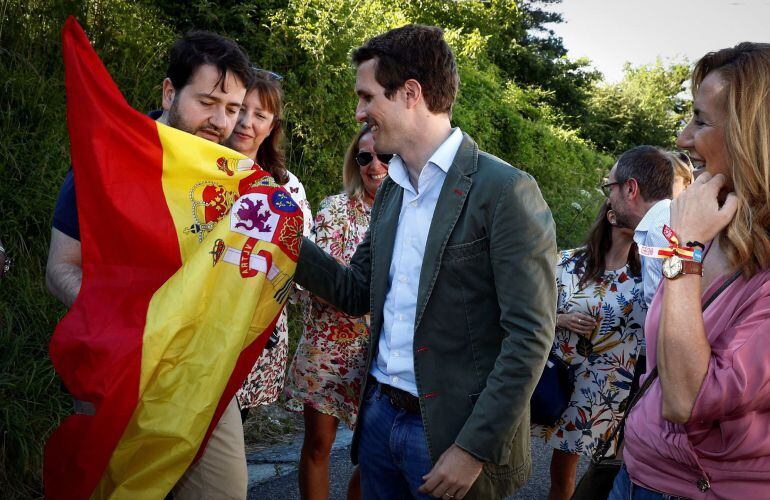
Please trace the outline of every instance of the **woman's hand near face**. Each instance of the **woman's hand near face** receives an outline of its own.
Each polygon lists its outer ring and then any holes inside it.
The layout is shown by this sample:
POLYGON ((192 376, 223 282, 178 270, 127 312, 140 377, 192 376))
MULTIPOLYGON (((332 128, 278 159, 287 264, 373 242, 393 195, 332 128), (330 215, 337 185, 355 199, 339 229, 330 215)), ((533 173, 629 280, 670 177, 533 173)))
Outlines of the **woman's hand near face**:
POLYGON ((586 314, 578 312, 573 312, 569 313, 561 313, 557 315, 557 327, 565 328, 583 335, 588 335, 596 328, 597 324, 595 318, 586 314))
POLYGON ((720 191, 726 185, 726 177, 722 174, 712 175, 705 171, 683 192, 671 203, 671 226, 681 240, 680 244, 690 241, 698 241, 704 243, 710 241, 726 227, 733 218, 738 208, 738 200, 734 193, 728 193, 722 206, 719 205, 718 198, 720 191))

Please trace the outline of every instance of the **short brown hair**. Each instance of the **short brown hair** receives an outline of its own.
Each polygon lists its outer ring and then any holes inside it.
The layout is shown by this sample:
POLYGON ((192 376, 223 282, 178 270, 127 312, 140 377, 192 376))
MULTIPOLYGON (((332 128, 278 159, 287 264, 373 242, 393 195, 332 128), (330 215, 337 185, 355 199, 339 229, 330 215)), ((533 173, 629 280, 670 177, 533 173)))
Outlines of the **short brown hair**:
POLYGON ((352 61, 357 66, 371 59, 376 59, 375 80, 386 89, 384 93, 389 100, 410 78, 420 83, 427 108, 434 114, 443 113, 451 114, 452 109, 459 86, 459 76, 456 62, 451 49, 444 39, 442 30, 438 27, 412 24, 397 28, 372 38, 352 53, 352 61))
POLYGON ((672 165, 666 152, 659 148, 647 145, 635 147, 621 154, 617 161, 615 177, 615 182, 622 183, 632 178, 636 180, 642 198, 647 202, 657 201, 668 198, 672 198, 672 188, 674 173, 672 165))
POLYGON ((190 79, 199 67, 208 64, 215 66, 220 74, 217 83, 224 92, 227 72, 231 73, 247 87, 251 84, 252 74, 248 57, 240 45, 228 38, 208 31, 193 31, 188 33, 174 43, 170 51, 169 63, 166 74, 176 90, 180 91, 188 84, 190 79))

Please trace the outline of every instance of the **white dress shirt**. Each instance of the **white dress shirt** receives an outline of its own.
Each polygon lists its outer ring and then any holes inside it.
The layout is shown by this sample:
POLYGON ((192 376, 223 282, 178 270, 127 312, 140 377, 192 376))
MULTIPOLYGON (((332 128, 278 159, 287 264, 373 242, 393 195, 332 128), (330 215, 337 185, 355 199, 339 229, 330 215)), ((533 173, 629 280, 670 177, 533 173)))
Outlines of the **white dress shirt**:
MULTIPOLYGON (((670 244, 663 234, 663 225, 670 225, 670 199, 663 199, 651 206, 636 228, 634 235, 634 240, 638 246, 661 247, 668 247, 670 244)), ((662 259, 649 257, 641 256, 644 302, 648 309, 656 292, 662 277, 662 259)))
POLYGON ((414 372, 413 343, 419 281, 426 243, 434 211, 448 171, 462 142, 463 136, 459 128, 455 128, 452 133, 431 156, 419 175, 417 190, 412 186, 407 169, 399 156, 394 156, 389 165, 388 176, 404 190, 402 204, 395 238, 393 255, 389 270, 388 289, 384 303, 382 331, 379 340, 377 357, 371 368, 371 374, 380 382, 406 391, 418 396, 414 372))

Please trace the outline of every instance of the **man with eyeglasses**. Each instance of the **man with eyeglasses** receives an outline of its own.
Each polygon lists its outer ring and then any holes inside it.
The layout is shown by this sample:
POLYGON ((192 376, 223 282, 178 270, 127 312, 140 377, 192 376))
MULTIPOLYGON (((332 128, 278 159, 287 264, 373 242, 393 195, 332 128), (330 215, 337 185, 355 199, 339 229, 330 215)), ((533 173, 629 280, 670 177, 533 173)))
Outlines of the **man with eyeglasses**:
MULTIPOLYGON (((210 32, 192 32, 175 42, 171 50, 167 75, 162 84, 162 111, 150 112, 150 117, 170 126, 220 144, 231 134, 252 75, 248 58, 240 46, 231 40, 210 32)), ((200 460, 189 467, 174 489, 174 497, 178 499, 195 498, 246 498, 247 474, 243 433, 237 401, 233 399, 215 428, 200 460)), ((72 306, 80 291, 82 280, 82 259, 73 170, 69 170, 64 180, 54 211, 52 235, 46 270, 46 283, 50 292, 68 307, 72 306)), ((75 400, 75 413, 93 414, 95 410, 93 403, 75 400)))
POLYGON ((355 117, 370 126, 378 152, 392 154, 388 174, 376 194, 369 231, 346 268, 305 239, 294 279, 300 284, 352 316, 371 312, 371 338, 362 399, 351 452, 353 461, 360 463, 362 498, 503 498, 522 485, 531 473, 529 400, 543 368, 554 334, 556 300, 555 277, 555 232, 551 214, 533 177, 482 151, 468 135, 451 126, 451 114, 459 83, 456 61, 439 28, 410 24, 370 39, 352 54, 357 70, 356 89, 359 99, 355 117))
MULTIPOLYGON (((662 234, 663 225, 668 224, 674 174, 673 159, 669 153, 657 147, 643 145, 624 152, 610 171, 607 182, 602 187, 616 213, 616 225, 634 230, 634 240, 638 246, 657 247, 668 247, 668 242, 662 234)), ((641 256, 642 264, 644 299, 647 308, 651 302, 661 278, 662 260, 641 256)))
MULTIPOLYGON (((663 226, 670 222, 670 207, 674 177, 674 156, 670 153, 653 146, 644 145, 636 147, 623 153, 611 170, 606 183, 601 186, 616 215, 616 225, 634 230, 634 240, 639 247, 667 247, 669 244, 663 234, 663 226)), ((644 304, 648 309, 662 277, 662 260, 641 255, 644 304)), ((642 343, 632 383, 631 394, 635 393, 639 386, 640 377, 646 372, 646 345, 642 343)))

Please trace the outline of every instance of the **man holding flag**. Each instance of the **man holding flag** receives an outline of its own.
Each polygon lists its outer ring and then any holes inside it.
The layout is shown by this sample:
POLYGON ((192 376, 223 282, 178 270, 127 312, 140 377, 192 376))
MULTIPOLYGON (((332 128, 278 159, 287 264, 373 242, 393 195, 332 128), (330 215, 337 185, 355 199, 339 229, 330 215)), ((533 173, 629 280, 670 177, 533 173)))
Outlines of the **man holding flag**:
MULTIPOLYGON (((150 114, 157 122, 202 138, 217 144, 222 143, 231 133, 236 123, 240 107, 248 86, 252 77, 252 72, 248 58, 240 46, 233 41, 218 35, 206 32, 193 32, 178 40, 172 47, 167 75, 163 82, 162 89, 162 113, 150 114)), ((222 415, 213 431, 209 427, 210 438, 207 445, 204 438, 205 453, 203 448, 197 450, 197 455, 200 459, 189 467, 174 488, 176 498, 246 498, 247 477, 243 436, 243 432, 236 400, 233 397, 224 409, 221 401, 216 413, 210 416, 209 420, 216 421, 217 416, 222 415)), ((70 325, 77 323, 72 329, 83 328, 88 330, 89 322, 94 318, 93 309, 100 307, 93 299, 94 293, 90 294, 90 298, 80 298, 81 286, 83 282, 84 269, 89 263, 85 252, 81 257, 81 225, 78 220, 78 205, 82 212, 84 206, 91 202, 78 199, 77 206, 75 199, 75 176, 71 170, 66 177, 56 204, 53 224, 52 237, 46 273, 46 282, 51 293, 69 307, 81 305, 79 311, 72 311, 62 322, 70 319, 70 325), (90 306, 87 313, 81 312, 90 306), (75 304, 77 298, 80 304, 75 304), (74 320, 73 315, 78 316, 74 320)), ((52 497, 70 496, 79 497, 84 494, 93 497, 121 497, 121 492, 126 496, 138 495, 161 492, 164 486, 156 490, 141 489, 136 486, 123 486, 132 482, 145 486, 158 478, 154 477, 149 481, 139 472, 132 478, 129 473, 122 473, 129 468, 125 462, 119 465, 115 465, 119 460, 117 451, 110 457, 107 449, 105 454, 99 455, 102 460, 110 460, 109 466, 102 476, 98 470, 89 476, 88 472, 84 473, 82 482, 84 486, 82 491, 70 491, 66 493, 59 491, 60 487, 59 477, 68 474, 60 465, 55 463, 60 457, 55 457, 60 451, 67 448, 66 442, 87 427, 90 434, 95 434, 96 424, 73 424, 65 429, 69 421, 65 421, 55 435, 49 441, 46 451, 46 495, 52 497), (98 480, 98 485, 95 491, 91 485, 98 480), (129 479, 117 479, 121 475, 125 475, 129 479), (69 434, 65 437, 61 436, 66 429, 69 434), (114 472, 115 468, 120 469, 120 473, 114 472)), ((227 215, 227 210, 232 206, 237 194, 248 192, 248 188, 256 185, 260 177, 249 176, 245 173, 240 174, 236 173, 234 183, 240 189, 230 190, 223 188, 227 184, 217 184, 213 181, 207 180, 200 182, 193 187, 203 184, 197 193, 191 188, 189 192, 191 201, 196 194, 201 197, 201 201, 193 202, 193 223, 184 227, 184 235, 189 238, 197 239, 200 244, 207 240, 203 240, 206 234, 215 230, 216 223, 227 215), (250 178, 254 181, 248 185, 243 183, 250 178), (195 211, 202 207, 203 211, 195 211)), ((85 377, 82 372, 76 375, 74 368, 70 375, 73 379, 66 376, 68 371, 67 367, 62 367, 65 362, 77 364, 71 355, 72 348, 68 351, 62 339, 66 332, 60 335, 61 323, 52 341, 51 355, 57 370, 75 397, 75 410, 77 418, 99 416, 100 408, 103 413, 111 411, 106 402, 109 398, 103 394, 109 389, 102 390, 99 395, 104 396, 103 400, 99 397, 91 398, 94 400, 81 399, 83 393, 89 391, 81 389, 75 390, 69 386, 69 380, 77 379, 80 383, 85 377)), ((95 55, 88 53, 90 48, 85 46, 85 36, 75 22, 71 18, 65 27, 65 60, 67 64, 68 78, 68 101, 73 101, 68 107, 68 118, 71 136, 75 126, 82 125, 83 119, 73 118, 74 99, 70 94, 82 82, 70 82, 71 76, 76 74, 76 70, 71 69, 74 65, 67 57, 68 45, 73 56, 87 61, 78 60, 76 64, 86 66, 91 63, 95 68, 86 68, 84 73, 104 70, 95 55), (93 60, 86 59, 93 56, 93 60), (86 57, 81 56, 84 52, 86 57)), ((125 430, 121 427, 110 429, 115 438, 119 437, 129 444, 125 446, 127 450, 125 455, 136 461, 141 455, 136 452, 137 444, 130 445, 131 431, 138 436, 142 434, 132 427, 142 429, 141 417, 137 417, 140 406, 149 414, 151 403, 145 403, 140 400, 136 407, 136 411, 130 406, 125 408, 125 418, 132 414, 132 420, 127 422, 125 430)), ((169 354, 175 347, 172 339, 162 345, 163 350, 158 353, 156 359, 158 368, 149 375, 142 371, 139 389, 149 392, 150 377, 161 379, 160 373, 164 364, 168 364, 169 354)), ((144 345, 140 346, 143 364, 149 350, 148 334, 152 333, 150 325, 151 313, 154 307, 153 302, 161 302, 168 303, 170 308, 184 307, 184 304, 177 305, 173 303, 172 294, 163 299, 157 293, 151 297, 152 303, 143 305, 147 308, 147 326, 140 325, 139 332, 143 329, 145 337, 144 345)), ((227 247, 224 241, 231 241, 220 238, 215 241, 214 249, 210 252, 205 252, 212 254, 214 266, 220 262, 230 262, 227 258, 228 252, 233 249, 227 247)), ((90 157, 82 156, 76 149, 78 139, 72 135, 73 153, 73 164, 78 168, 77 160, 81 165, 99 154, 99 148, 89 144, 88 152, 90 157)), ((242 363, 238 358, 239 365, 218 371, 229 374, 232 370, 232 380, 228 381, 225 393, 229 392, 230 386, 235 387, 239 385, 237 372, 242 370, 240 364, 247 365, 247 369, 251 367, 248 362, 242 363)), ((242 159, 221 157, 217 159, 217 164, 221 174, 227 176, 233 176, 233 172, 226 167, 221 166, 228 164, 241 166, 242 159)), ((247 262, 245 266, 248 272, 244 273, 243 257, 240 262, 231 262, 237 264, 241 272, 240 278, 252 277, 257 273, 248 266, 253 262, 257 253, 255 249, 255 255, 246 255, 247 262)), ((273 234, 286 227, 284 220, 279 218, 276 211, 270 212, 269 208, 262 215, 272 214, 270 219, 273 223, 273 234)), ((269 268, 276 256, 266 258, 265 276, 272 272, 271 282, 279 272, 269 268)), ((253 339, 252 346, 244 345, 243 353, 248 349, 252 350, 251 356, 261 348, 262 343, 253 339)), ((92 457, 91 450, 79 450, 85 463, 92 466, 92 457)), ((248 330, 258 330, 253 326, 258 323, 257 313, 249 313, 245 326, 251 321, 252 325, 248 330), (252 321, 251 314, 255 317, 252 321)), ((190 252, 186 252, 186 248, 181 242, 178 249, 182 251, 182 265, 187 257, 187 261, 192 260, 193 256, 190 252)), ((83 176, 88 174, 78 173, 78 197, 87 189, 79 186, 86 182, 83 176)), ((116 101, 119 94, 113 82, 105 82, 108 92, 114 88, 115 94, 109 97, 116 101)), ((154 473, 157 477, 157 471, 172 470, 171 466, 164 468, 161 464, 162 460, 159 458, 154 461, 158 466, 154 473)), ((108 178, 111 183, 116 186, 115 197, 121 197, 117 190, 122 186, 113 178, 108 178)), ((81 342, 89 347, 100 337, 98 333, 93 338, 81 342)), ((164 277, 157 282, 164 287, 174 280, 164 277)), ((161 133, 162 148, 172 150, 166 143, 171 139, 165 139, 161 133)), ((166 407, 177 409, 180 412, 186 412, 185 408, 166 403, 166 407)), ((124 304, 120 304, 121 308, 116 308, 113 314, 125 314, 124 304)), ((153 234, 140 235, 136 238, 152 241, 153 234)), ((279 193, 273 193, 272 202, 284 200, 279 193)), ((173 442, 169 439, 168 450, 169 455, 174 455, 173 442)), ((184 456, 191 458, 190 454, 198 449, 191 445, 184 456)), ((171 327, 161 325, 160 332, 175 331, 171 327)), ((254 241, 249 240, 244 248, 248 247, 250 252, 255 245, 254 241)), ((131 466, 141 469, 147 464, 132 462, 131 466)), ((178 264, 169 263, 169 270, 166 274, 173 272, 178 264)), ((98 356, 99 350, 94 348, 94 352, 87 352, 86 356, 98 356)), ((138 205, 144 202, 139 199, 128 199, 129 205, 132 201, 138 205)), ((138 139, 130 136, 132 132, 129 125, 125 135, 132 139, 138 139)), ((243 229, 235 230, 243 235, 252 236, 243 229)), ((169 202, 168 210, 174 215, 174 206, 169 202)), ((141 281, 141 277, 134 277, 128 281, 132 282, 141 281)), ((163 176, 171 175, 166 173, 169 167, 163 166, 163 176)), ((203 425, 203 430, 208 424, 204 418, 198 429, 203 425)), ((211 360, 218 360, 223 358, 215 356, 213 350, 211 360)), ((173 465, 179 470, 178 462, 182 460, 177 458, 173 465)), ((168 194, 170 188, 164 183, 164 192, 168 194)), ((163 161, 167 162, 167 152, 163 151, 163 161)), ((142 158, 141 154, 137 154, 135 161, 139 162, 142 158)), ((248 228, 248 224, 236 222, 235 226, 241 225, 248 228)), ((176 327, 180 331, 191 328, 182 326, 176 327)), ((141 282, 137 288, 136 294, 140 296, 141 282)), ((186 380, 171 380, 176 383, 186 383, 186 380)), ((262 180, 265 189, 273 189, 262 180)), ((127 332, 119 332, 117 338, 121 338, 127 332)), ((174 323, 181 322, 177 316, 173 317, 174 323)), ((209 347, 207 346, 197 346, 198 351, 209 347)), ((161 445, 159 453, 167 453, 161 445)), ((103 274, 105 266, 101 266, 99 272, 103 274)), ((195 440, 188 436, 181 436, 189 439, 191 443, 195 440)), ((141 443, 141 439, 137 438, 132 442, 141 443)), ((150 291, 160 290, 155 285, 150 291)), ((78 478, 67 478, 76 483, 78 478)), ((121 106, 128 106, 123 102, 117 102, 121 106)), ((161 483, 168 483, 169 479, 163 479, 161 483)), ((246 208, 254 205, 251 201, 245 200, 250 203, 246 208)), ((283 269, 288 270, 289 265, 283 265, 283 269)), ((83 448, 89 447, 89 443, 84 443, 83 448)), ((175 333, 176 338, 180 338, 180 333, 175 333)), ((121 225, 114 230, 121 231, 121 225)), ((189 284, 185 283, 184 287, 189 288, 189 284)), ((257 331, 255 335, 259 335, 262 331, 257 331)), ((160 334, 155 334, 154 338, 158 338, 160 334)), ((263 241, 270 241, 259 236, 263 241)), ((156 308, 163 308, 163 303, 156 308)), ((240 327, 245 332, 248 328, 240 327)), ((124 183, 132 183, 133 179, 124 183)), ((202 319, 200 324, 206 324, 202 319)), ((134 392, 132 387, 128 392, 134 392)), ((84 236, 84 250, 86 240, 84 236)), ((92 375, 97 378, 98 373, 92 375)), ((72 385, 79 386, 79 382, 72 385)), ((245 167, 238 170, 247 170, 245 167)), ((116 450, 122 445, 118 444, 116 450)), ((99 139, 94 139, 95 144, 99 139)), ((95 119, 99 119, 98 113, 95 119)), ((194 141, 190 144, 198 144, 194 141)), ((188 276, 193 273, 187 272, 188 276)), ((119 286, 116 281, 115 287, 119 286)), ((171 248, 175 248, 172 243, 171 248)))
MULTIPOLYGON (((150 117, 172 127, 220 144, 229 137, 237 121, 238 113, 248 84, 251 78, 249 58, 238 44, 217 34, 206 32, 192 32, 177 41, 172 48, 167 75, 162 84, 162 110, 150 112, 150 117)), ((55 207, 51 242, 46 270, 46 283, 50 292, 68 307, 72 306, 80 289, 82 277, 82 263, 73 170, 66 175, 55 207)))

